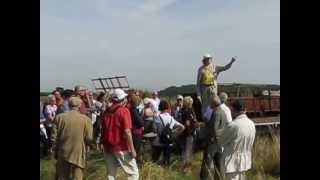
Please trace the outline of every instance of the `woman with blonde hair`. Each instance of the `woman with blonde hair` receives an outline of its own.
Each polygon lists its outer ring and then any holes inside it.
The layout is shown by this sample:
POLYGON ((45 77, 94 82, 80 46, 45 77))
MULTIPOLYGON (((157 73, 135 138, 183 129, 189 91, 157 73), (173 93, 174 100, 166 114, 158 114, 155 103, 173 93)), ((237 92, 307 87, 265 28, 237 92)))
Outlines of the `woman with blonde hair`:
POLYGON ((197 122, 195 112, 194 112, 192 107, 193 103, 193 101, 192 97, 188 96, 183 98, 183 106, 181 110, 181 119, 182 123, 185 127, 185 131, 180 136, 182 144, 182 156, 183 162, 182 166, 184 169, 187 168, 188 164, 189 164, 192 153, 193 147, 193 138, 195 131, 197 122))

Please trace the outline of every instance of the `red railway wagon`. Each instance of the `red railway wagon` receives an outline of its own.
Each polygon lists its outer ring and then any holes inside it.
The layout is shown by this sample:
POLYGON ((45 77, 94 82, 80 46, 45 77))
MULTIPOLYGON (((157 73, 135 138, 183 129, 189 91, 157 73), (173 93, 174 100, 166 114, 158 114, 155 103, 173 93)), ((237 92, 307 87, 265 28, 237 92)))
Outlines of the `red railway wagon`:
MULTIPOLYGON (((280 96, 248 96, 246 97, 229 97, 227 102, 227 106, 231 107, 231 105, 235 100, 240 99, 244 100, 246 107, 247 115, 250 117, 259 117, 263 116, 276 115, 280 114, 280 96)), ((201 104, 197 97, 195 93, 190 93, 186 94, 183 94, 183 96, 190 96, 192 97, 194 101, 193 106, 195 112, 198 120, 202 122, 201 113, 201 104)))
POLYGON ((234 101, 238 99, 242 99, 245 102, 246 106, 247 115, 251 117, 263 116, 272 115, 276 115, 280 113, 280 97, 278 96, 261 96, 257 97, 231 97, 229 98, 227 103, 226 103, 230 108, 230 106, 234 101))

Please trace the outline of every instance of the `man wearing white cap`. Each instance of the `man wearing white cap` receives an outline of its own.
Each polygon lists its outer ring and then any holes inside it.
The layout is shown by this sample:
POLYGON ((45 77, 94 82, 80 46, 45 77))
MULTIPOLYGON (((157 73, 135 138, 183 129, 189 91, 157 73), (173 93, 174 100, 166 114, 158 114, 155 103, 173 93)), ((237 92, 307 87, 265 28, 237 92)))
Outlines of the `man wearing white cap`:
POLYGON ((129 180, 139 180, 139 174, 137 164, 135 159, 137 155, 134 147, 131 133, 132 123, 130 112, 128 108, 124 106, 127 95, 123 90, 119 89, 115 89, 111 95, 112 101, 111 107, 106 110, 102 120, 102 126, 101 141, 102 145, 103 143, 106 162, 107 170, 107 180, 115 180, 118 166, 119 164, 127 175, 129 180))
POLYGON ((234 57, 232 58, 230 63, 224 66, 217 66, 212 62, 213 58, 210 54, 207 54, 203 56, 203 64, 198 70, 196 88, 197 92, 197 96, 200 101, 202 104, 201 110, 203 115, 209 105, 209 97, 212 96, 217 96, 218 89, 218 85, 217 80, 219 73, 220 73, 227 70, 231 68, 232 64, 234 63, 236 59, 234 57))

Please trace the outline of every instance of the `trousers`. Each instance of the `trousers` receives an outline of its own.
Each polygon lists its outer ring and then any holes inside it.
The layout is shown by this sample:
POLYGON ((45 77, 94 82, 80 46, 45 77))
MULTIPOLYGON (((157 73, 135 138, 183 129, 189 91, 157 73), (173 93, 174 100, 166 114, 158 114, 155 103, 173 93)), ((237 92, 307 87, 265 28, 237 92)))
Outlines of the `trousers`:
POLYGON ((56 180, 82 180, 83 178, 83 169, 79 167, 64 160, 60 159, 58 159, 56 166, 56 180))
POLYGON ((127 175, 127 179, 130 180, 138 180, 139 178, 139 173, 137 164, 135 159, 131 157, 128 151, 121 151, 119 152, 105 152, 105 156, 107 172, 107 179, 110 180, 115 180, 116 175, 118 166, 120 165, 121 167, 127 175))
POLYGON ((222 166, 222 154, 219 150, 219 147, 215 144, 211 144, 204 150, 202 163, 200 173, 200 179, 203 180, 207 180, 209 175, 216 180, 217 179, 221 179, 220 177, 224 176, 223 175, 221 170, 222 166), (214 170, 212 175, 211 171, 212 168, 212 166, 214 170))

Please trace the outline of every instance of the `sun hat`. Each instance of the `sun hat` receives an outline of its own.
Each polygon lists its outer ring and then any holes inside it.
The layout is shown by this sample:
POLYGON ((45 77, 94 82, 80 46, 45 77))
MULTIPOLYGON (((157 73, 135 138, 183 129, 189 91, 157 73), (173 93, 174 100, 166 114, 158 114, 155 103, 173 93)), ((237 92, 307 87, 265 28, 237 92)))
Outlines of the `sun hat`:
POLYGON ((177 99, 176 97, 177 101, 178 99, 183 100, 183 96, 181 95, 177 95, 177 99))
POLYGON ((210 58, 212 58, 212 55, 208 54, 206 54, 202 57, 205 59, 210 58))
POLYGON ((127 94, 121 89, 115 89, 111 95, 111 97, 113 100, 120 101, 124 99, 124 98, 128 96, 128 94, 127 94))

